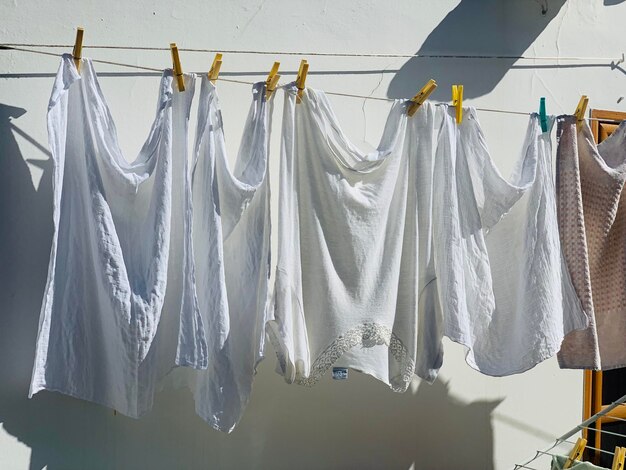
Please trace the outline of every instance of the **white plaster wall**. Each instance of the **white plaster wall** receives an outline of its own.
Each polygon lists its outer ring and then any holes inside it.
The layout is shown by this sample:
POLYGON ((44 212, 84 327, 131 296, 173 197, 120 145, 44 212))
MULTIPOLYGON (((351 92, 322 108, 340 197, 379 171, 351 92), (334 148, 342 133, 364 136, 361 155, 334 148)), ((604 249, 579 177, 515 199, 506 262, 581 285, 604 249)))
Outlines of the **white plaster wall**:
MULTIPOLYGON (((139 421, 113 415, 110 410, 44 391, 31 400, 26 399, 51 238, 51 173, 45 123, 46 106, 58 62, 56 58, 0 50, 0 469, 278 468, 507 469, 580 421, 582 372, 560 370, 553 359, 524 374, 507 378, 485 377, 465 366, 463 348, 447 342, 441 378, 432 386, 417 382, 406 395, 395 394, 369 377, 351 373, 348 382, 325 380, 313 389, 286 385, 274 371, 273 351, 260 368, 252 400, 240 426, 229 436, 212 430, 195 416, 188 391, 166 391, 158 396, 153 412, 139 421)), ((77 24, 86 27, 85 44, 166 46, 174 40, 182 47, 238 49, 415 53, 447 53, 614 57, 624 50, 623 35, 626 7, 620 0, 549 0, 545 17, 537 0, 413 0, 313 2, 304 0, 159 2, 148 0, 128 2, 0 0, 0 42, 72 43, 77 24)), ((607 67, 504 60, 337 58, 310 56, 309 86, 331 91, 409 98, 431 76, 441 84, 432 98, 448 101, 451 83, 464 83, 467 103, 480 107, 534 111, 541 96, 547 96, 549 113, 573 112, 581 93, 590 95, 592 108, 625 110, 624 70, 607 67)), ((119 67, 96 65, 127 155, 135 155, 148 133, 159 77, 119 67)), ((364 148, 375 146, 390 104, 382 102, 332 96, 336 112, 348 134, 364 148)), ((525 133, 526 117, 479 112, 495 160, 505 174, 511 169, 525 133)), ((293 79, 300 57, 225 54, 222 75, 248 80, 264 78, 274 60, 282 61, 283 82, 293 79)), ((234 158, 249 102, 249 86, 219 82, 229 150, 234 158)), ((170 66, 169 52, 86 50, 86 56, 154 67, 170 66)), ((212 59, 210 54, 181 53, 184 70, 206 71, 212 59)), ((273 191, 277 193, 277 151, 272 155, 273 191)), ((276 100, 274 130, 280 122, 282 100, 276 100)))

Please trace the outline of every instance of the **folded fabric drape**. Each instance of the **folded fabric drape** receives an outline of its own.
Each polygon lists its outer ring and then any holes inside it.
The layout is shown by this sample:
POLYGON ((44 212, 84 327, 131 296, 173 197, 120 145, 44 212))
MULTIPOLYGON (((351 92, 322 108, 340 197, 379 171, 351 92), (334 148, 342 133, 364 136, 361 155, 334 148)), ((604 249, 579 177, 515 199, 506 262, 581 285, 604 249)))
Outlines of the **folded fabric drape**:
POLYGON ((475 111, 471 108, 464 112, 463 124, 449 126, 447 149, 438 156, 435 172, 433 215, 436 274, 444 321, 444 335, 468 348, 467 363, 484 374, 500 376, 523 372, 557 353, 564 336, 571 331, 585 328, 588 322, 572 285, 562 254, 559 241, 549 133, 542 133, 538 115, 531 115, 521 155, 508 182, 501 176, 490 156, 475 111))
POLYGON ((190 204, 185 211, 185 242, 184 285, 177 364, 190 366, 198 370, 188 374, 189 384, 194 393, 197 413, 214 428, 229 432, 238 423, 249 400, 256 366, 263 356, 270 261, 270 198, 268 150, 270 127, 271 103, 265 100, 265 82, 255 84, 252 91, 253 97, 233 172, 229 167, 220 107, 215 85, 205 76, 202 80, 193 166, 192 185, 190 204))
POLYGON ((53 211, 54 233, 47 281, 40 319, 30 396, 43 389, 53 390, 108 406, 135 418, 150 408, 157 365, 152 352, 166 292, 172 207, 172 173, 181 173, 185 155, 177 154, 186 144, 186 126, 193 94, 172 93, 172 71, 164 71, 159 90, 156 116, 148 137, 137 158, 129 164, 119 148, 115 125, 103 96, 91 60, 83 59, 80 76, 70 55, 64 55, 58 71, 48 109, 48 127, 53 166, 53 211))
POLYGON ((370 153, 362 153, 344 135, 324 93, 310 88, 305 91, 301 104, 296 104, 296 87, 285 88, 285 106, 282 135, 279 206, 278 253, 273 308, 269 332, 279 357, 280 371, 287 381, 312 386, 334 365, 353 368, 376 377, 396 391, 406 390, 415 372, 416 362, 430 363, 418 356, 418 295, 433 278, 432 265, 420 269, 420 256, 428 257, 431 244, 430 236, 418 237, 419 223, 429 224, 430 180, 439 124, 443 116, 441 109, 426 102, 412 119, 407 119, 405 102, 398 101, 393 104, 378 149, 370 153), (418 217, 420 204, 424 204, 423 217, 418 217))

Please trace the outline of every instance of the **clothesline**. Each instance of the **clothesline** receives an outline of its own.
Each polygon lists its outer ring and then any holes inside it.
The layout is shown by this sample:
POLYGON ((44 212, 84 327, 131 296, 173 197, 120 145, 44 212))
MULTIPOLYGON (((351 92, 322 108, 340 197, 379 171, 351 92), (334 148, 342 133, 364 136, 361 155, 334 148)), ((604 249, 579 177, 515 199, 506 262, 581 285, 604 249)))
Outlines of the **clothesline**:
MULTIPOLYGON (((11 50, 21 52, 25 52, 56 57, 61 57, 63 54, 27 49, 21 46, 36 47, 47 47, 70 48, 73 46, 65 45, 48 45, 26 44, 0 44, 0 50, 11 50)), ((140 70, 152 71, 160 74, 164 70, 162 69, 99 59, 91 59, 92 63, 97 63, 122 67, 140 70)), ((394 98, 371 96, 328 91, 323 91, 328 95, 338 96, 380 101, 393 102, 394 98)), ((533 113, 527 112, 488 108, 482 108, 476 107, 476 111, 506 114, 528 116, 533 113)), ((117 46, 89 46, 92 48, 128 49, 147 50, 163 50, 160 48, 149 48, 117 46)), ((219 81, 249 85, 253 85, 255 82, 221 77, 220 76, 219 81)), ((179 51, 206 52, 212 52, 211 50, 187 49, 179 48, 179 51)), ((590 121, 596 120, 599 121, 608 122, 611 120, 587 117, 586 119, 590 121)), ((228 50, 223 53, 231 53, 228 50)), ((196 72, 199 74, 205 72, 196 72)), ((242 50, 238 52, 244 53, 242 50)), ((321 55, 321 52, 316 55, 321 55)))
MULTIPOLYGON (((328 96, 309 88, 298 106, 296 87, 287 86, 280 129, 278 191, 270 186, 272 108, 262 81, 256 83, 232 172, 217 92, 204 73, 198 97, 194 96, 196 76, 185 76, 190 92, 177 92, 169 68, 161 77, 154 123, 138 157, 131 163, 120 150, 116 128, 92 62, 63 55, 46 115, 54 174, 54 233, 29 396, 47 389, 107 406, 133 418, 150 412, 160 380, 175 367, 187 367, 197 414, 212 427, 229 433, 240 420, 251 395, 255 369, 271 341, 278 358, 277 370, 287 382, 313 387, 336 365, 368 374, 398 392, 405 392, 417 376, 432 383, 440 370, 444 336, 467 347, 466 363, 483 374, 502 377, 527 371, 556 354, 562 344, 578 340, 570 332, 591 330, 598 342, 561 352, 594 351, 566 367, 623 364, 625 351, 618 348, 600 356, 599 341, 613 333, 609 309, 586 310, 576 287, 596 284, 597 271, 567 270, 585 254, 585 265, 612 267, 607 261, 623 254, 617 249, 599 260, 589 255, 585 237, 574 237, 585 220, 603 227, 620 200, 609 194, 606 211, 593 189, 614 175, 610 167, 593 184, 580 186, 580 173, 597 154, 609 161, 626 160, 626 155, 609 152, 601 156, 586 127, 581 137, 574 115, 560 120, 555 185, 552 147, 534 115, 530 120, 513 177, 506 181, 495 166, 479 121, 467 118, 460 129, 448 108, 427 101, 412 121, 407 121, 406 102, 397 99, 391 106, 377 153, 360 153, 342 131, 328 96), (270 236, 272 194, 278 195, 277 239, 270 236), (190 146, 188 135, 195 123, 197 145, 190 146), (418 336, 421 326, 438 334, 418 336), (275 266, 274 288, 268 284, 275 266), (140 305, 127 299, 149 299, 140 305), (568 211, 556 212, 568 202, 568 211)), ((614 293, 601 284, 592 294, 610 306, 614 293)), ((621 126, 607 142, 622 142, 626 128, 621 126)), ((604 234, 589 234, 589 246, 602 243, 604 234)), ((579 429, 560 438, 566 443, 579 429)))
MULTIPOLYGON (((624 62, 624 55, 613 57, 580 57, 544 56, 504 55, 440 54, 420 54, 374 53, 330 52, 271 51, 200 48, 184 48, 178 47, 179 51, 189 52, 210 53, 241 54, 276 55, 309 56, 345 57, 394 58, 476 59, 511 60, 564 61, 588 61, 611 62, 617 65, 624 62)), ((119 50, 162 51, 170 51, 167 47, 101 45, 83 45, 83 48, 119 50)), ((74 45, 68 44, 44 44, 22 43, 8 43, 3 46, 57 48, 71 49, 74 45)))

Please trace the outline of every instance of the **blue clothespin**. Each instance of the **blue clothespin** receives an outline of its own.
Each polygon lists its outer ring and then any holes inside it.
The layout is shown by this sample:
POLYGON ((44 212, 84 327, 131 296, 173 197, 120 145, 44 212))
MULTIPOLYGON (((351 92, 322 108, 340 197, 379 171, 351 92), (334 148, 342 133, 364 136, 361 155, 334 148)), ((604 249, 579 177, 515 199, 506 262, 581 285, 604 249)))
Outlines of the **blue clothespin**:
POLYGON ((545 97, 541 97, 540 100, 540 108, 539 112, 540 116, 540 121, 542 132, 547 132, 548 130, 548 122, 546 112, 546 101, 545 97))

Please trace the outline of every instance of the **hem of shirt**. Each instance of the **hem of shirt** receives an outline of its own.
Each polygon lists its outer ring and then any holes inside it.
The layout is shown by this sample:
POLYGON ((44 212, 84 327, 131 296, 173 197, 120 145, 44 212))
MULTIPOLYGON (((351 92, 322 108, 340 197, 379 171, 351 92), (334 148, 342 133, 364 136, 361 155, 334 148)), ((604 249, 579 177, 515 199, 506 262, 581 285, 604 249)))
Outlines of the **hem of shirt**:
POLYGON ((127 409, 119 407, 105 401, 82 395, 78 392, 60 387, 56 387, 43 383, 39 383, 32 387, 29 393, 29 399, 32 399, 34 395, 42 391, 47 391, 57 393, 68 396, 72 398, 88 402, 108 408, 129 418, 138 419, 147 414, 151 410, 148 407, 145 411, 133 413, 127 409))
MULTIPOLYGON (((598 366, 590 364, 574 363, 569 363, 561 359, 561 358, 557 353, 557 357, 559 368, 561 369, 582 370, 586 370, 601 371, 602 369, 598 366)), ((617 367, 626 367, 626 365, 622 366, 617 367)))
POLYGON ((375 323, 363 323, 349 330, 331 342, 318 356, 312 363, 312 368, 337 341, 351 335, 356 342, 342 351, 331 361, 323 361, 324 367, 318 374, 310 374, 306 376, 302 376, 295 373, 295 365, 289 358, 284 342, 275 328, 279 330, 277 321, 273 321, 271 327, 267 329, 269 338, 277 354, 279 365, 279 369, 287 382, 309 387, 316 385, 343 356, 347 352, 358 346, 365 348, 384 345, 404 371, 397 374, 387 379, 376 373, 374 369, 360 369, 359 366, 348 364, 344 367, 369 375, 387 385, 395 392, 401 393, 407 390, 415 373, 415 361, 411 358, 403 343, 391 329, 375 323), (389 338, 383 338, 382 333, 377 331, 376 327, 388 334, 389 338), (289 378, 287 370, 294 370, 294 376, 289 378), (365 343, 366 335, 371 345, 365 343), (381 334, 372 342, 375 334, 381 334), (396 355, 402 357, 401 361, 396 355))
MULTIPOLYGON (((602 371, 602 369, 593 366, 577 365, 568 365, 562 364, 559 360, 559 368, 563 370, 585 370, 598 371, 602 371)), ((626 366, 619 366, 615 368, 623 367, 626 367, 626 366)), ((603 369, 606 370, 611 370, 609 369, 603 369)))
MULTIPOLYGON (((204 415, 200 413, 196 407, 196 415, 201 419, 213 429, 217 431, 222 432, 226 434, 230 434, 236 428, 240 421, 242 417, 243 413, 238 418, 232 425, 228 426, 219 425, 219 421, 209 417, 205 417, 204 415)), ((247 407, 248 401, 243 408, 244 409, 247 407)))
POLYGON ((481 369, 475 361, 474 348, 461 339, 451 337, 446 335, 446 337, 452 341, 465 347, 466 348, 465 361, 471 368, 485 375, 493 377, 504 377, 523 373, 532 369, 541 363, 557 355, 565 335, 563 335, 558 343, 558 345, 543 349, 539 354, 531 356, 532 358, 521 363, 512 368, 504 370, 495 370, 481 369))

